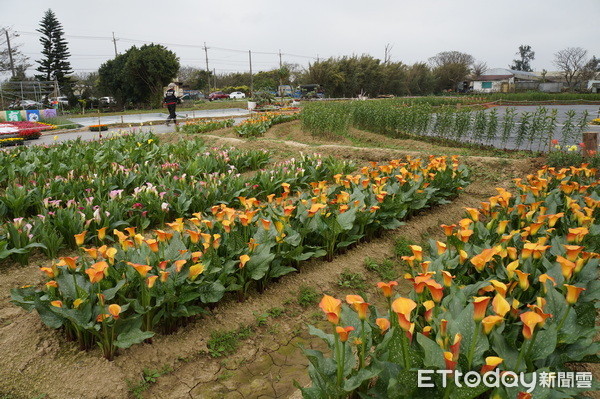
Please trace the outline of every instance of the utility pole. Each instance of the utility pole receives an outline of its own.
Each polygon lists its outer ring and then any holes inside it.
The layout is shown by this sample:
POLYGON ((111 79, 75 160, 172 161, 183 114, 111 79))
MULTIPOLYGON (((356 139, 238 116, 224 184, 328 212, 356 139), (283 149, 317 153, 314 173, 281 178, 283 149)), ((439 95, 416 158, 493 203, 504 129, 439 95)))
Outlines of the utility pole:
MULTIPOLYGON (((282 60, 282 56, 280 48, 279 50, 279 84, 280 86, 283 85, 282 75, 282 67, 283 69, 282 60)), ((283 95, 284 94, 280 93, 281 97, 283 97, 283 95)))
POLYGON ((16 76, 13 59, 12 50, 11 48, 9 34, 7 29, 5 29, 4 28, 6 37, 8 49, 9 59, 13 78, 16 76))
POLYGON ((253 93, 253 78, 252 67, 252 63, 251 50, 248 51, 249 55, 249 59, 250 77, 250 94, 252 97, 253 93))
POLYGON ((204 42, 204 48, 205 54, 206 66, 207 78, 208 92, 210 92, 210 73, 208 57, 208 53, 207 51, 208 49, 206 45, 206 42, 204 42))
POLYGON ((114 32, 112 32, 112 35, 113 39, 112 39, 114 46, 115 56, 116 58, 118 54, 117 49, 116 40, 114 32))
POLYGON ((216 90, 217 86, 217 80, 216 69, 213 68, 214 83, 214 87, 216 90))

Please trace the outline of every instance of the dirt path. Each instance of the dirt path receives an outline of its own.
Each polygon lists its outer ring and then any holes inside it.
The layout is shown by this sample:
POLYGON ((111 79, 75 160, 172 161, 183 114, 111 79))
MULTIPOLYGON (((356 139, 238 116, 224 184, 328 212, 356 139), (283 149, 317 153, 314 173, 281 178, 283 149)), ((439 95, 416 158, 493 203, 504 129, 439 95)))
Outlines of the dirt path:
MULTIPOLYGON (((313 287, 320 296, 324 292, 339 295, 356 291, 339 288, 337 283, 343 270, 365 277, 370 287, 379 280, 375 275, 365 270, 364 261, 366 257, 381 259, 393 256, 394 241, 399 237, 408 237, 416 242, 426 237, 441 238, 439 224, 457 220, 463 215, 463 207, 476 206, 489 195, 495 194, 494 186, 510 187, 511 178, 533 172, 537 166, 530 160, 513 160, 479 157, 471 157, 466 160, 474 172, 474 182, 452 203, 426 211, 414 217, 399 229, 385 233, 381 238, 359 245, 331 262, 313 261, 303 264, 299 273, 286 276, 261 295, 255 293, 245 302, 225 301, 215 308, 212 315, 197 320, 170 336, 157 336, 152 345, 139 345, 126 350, 112 362, 102 359, 99 350, 80 352, 56 333, 44 327, 35 313, 30 314, 9 304, 9 289, 40 279, 36 264, 23 268, 14 267, 0 275, 0 349, 4 355, 0 359, 0 398, 29 398, 43 395, 48 398, 124 398, 135 394, 148 398, 282 398, 298 395, 292 384, 294 380, 307 385, 306 361, 297 344, 309 346, 319 343, 308 339, 306 324, 314 324, 323 318, 316 306, 302 307, 297 303, 299 287, 313 287), (214 358, 209 354, 208 341, 214 331, 245 331, 235 336, 241 343, 232 355, 214 358), (144 369, 161 370, 163 375, 145 379, 151 382, 141 383, 144 369)), ((319 152, 359 160, 381 160, 410 154, 406 151, 327 144, 318 147, 319 152)), ((242 141, 238 139, 217 137, 220 142, 228 141, 239 147, 257 147, 292 153, 312 147, 308 144, 270 140, 242 141)))

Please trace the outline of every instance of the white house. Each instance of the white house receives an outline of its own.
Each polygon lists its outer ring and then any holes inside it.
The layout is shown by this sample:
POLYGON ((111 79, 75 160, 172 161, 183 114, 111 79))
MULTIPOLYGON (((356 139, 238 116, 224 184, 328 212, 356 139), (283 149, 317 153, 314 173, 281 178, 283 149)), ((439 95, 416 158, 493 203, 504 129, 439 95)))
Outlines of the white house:
POLYGON ((513 90, 517 82, 528 82, 537 83, 540 79, 537 75, 531 72, 518 71, 502 68, 493 68, 485 71, 482 76, 473 77, 472 84, 472 90, 475 92, 487 93, 496 92, 508 92, 513 90))

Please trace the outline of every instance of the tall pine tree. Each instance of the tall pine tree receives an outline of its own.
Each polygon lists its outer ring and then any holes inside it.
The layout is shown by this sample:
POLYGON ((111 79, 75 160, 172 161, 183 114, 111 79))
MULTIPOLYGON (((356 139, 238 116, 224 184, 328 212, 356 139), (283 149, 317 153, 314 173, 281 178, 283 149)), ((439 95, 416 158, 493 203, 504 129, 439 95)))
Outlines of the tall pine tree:
POLYGON ((41 33, 40 42, 43 47, 42 53, 43 59, 35 61, 39 64, 37 71, 41 73, 35 77, 40 80, 50 81, 56 79, 62 90, 68 94, 72 91, 71 87, 72 83, 69 75, 73 72, 69 60, 70 54, 67 45, 67 41, 63 38, 64 32, 61 24, 52 10, 48 8, 40 24, 40 28, 36 31, 41 33))

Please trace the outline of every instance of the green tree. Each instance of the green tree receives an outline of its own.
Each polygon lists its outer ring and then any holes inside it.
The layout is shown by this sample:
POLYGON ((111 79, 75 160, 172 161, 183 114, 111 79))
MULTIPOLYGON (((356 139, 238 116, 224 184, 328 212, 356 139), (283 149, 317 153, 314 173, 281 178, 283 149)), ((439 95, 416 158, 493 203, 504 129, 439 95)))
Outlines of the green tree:
POLYGON ((29 58, 21 52, 22 43, 19 43, 15 40, 20 36, 10 28, 4 27, 0 29, 0 41, 5 43, 0 52, 0 72, 11 71, 13 78, 23 78, 25 70, 27 70, 31 65, 29 62, 29 58), (10 41, 10 49, 9 51, 8 42, 10 41), (4 38, 8 35, 8 41, 4 38))
POLYGON ((72 84, 70 76, 72 72, 71 66, 69 60, 70 54, 68 49, 67 42, 63 37, 64 34, 62 26, 51 9, 48 9, 40 23, 40 28, 35 31, 41 33, 40 42, 43 48, 42 51, 43 59, 35 61, 39 64, 37 71, 41 73, 35 77, 39 80, 46 80, 44 81, 56 80, 63 91, 67 94, 72 94, 72 84))
POLYGON ((434 93, 437 83, 435 75, 429 66, 425 63, 422 62, 413 64, 410 68, 407 69, 406 78, 406 90, 408 95, 426 95, 434 93))
POLYGON ((458 83, 465 80, 470 73, 470 69, 475 61, 474 57, 472 55, 456 51, 449 51, 445 52, 441 52, 430 58, 429 60, 433 67, 433 71, 436 78, 439 91, 446 90, 456 90, 458 83))
POLYGON ((99 88, 104 94, 113 96, 121 104, 159 106, 161 102, 164 87, 176 77, 180 67, 179 59, 175 54, 162 45, 151 44, 139 47, 133 46, 124 53, 101 65, 98 72, 99 78, 99 88))
POLYGON ((513 64, 509 66, 510 69, 515 70, 521 71, 532 72, 531 61, 535 59, 535 52, 531 48, 531 46, 527 45, 520 45, 517 53, 516 54, 520 56, 520 59, 513 60, 513 64))

